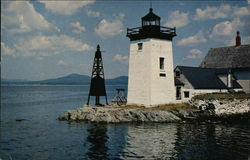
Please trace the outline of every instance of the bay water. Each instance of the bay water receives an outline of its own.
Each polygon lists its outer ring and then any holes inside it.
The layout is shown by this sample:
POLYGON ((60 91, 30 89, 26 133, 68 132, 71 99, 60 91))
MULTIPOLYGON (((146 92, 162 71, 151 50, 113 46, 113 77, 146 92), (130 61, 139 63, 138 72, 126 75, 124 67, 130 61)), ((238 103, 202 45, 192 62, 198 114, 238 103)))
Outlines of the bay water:
MULTIPOLYGON (((110 124, 102 124, 83 122, 70 122, 57 120, 57 117, 69 110, 81 107, 86 104, 87 100, 89 86, 81 85, 14 85, 10 86, 1 86, 1 124, 0 159, 25 160, 57 160, 114 159, 173 159, 208 160, 247 160, 250 153, 250 126, 249 122, 232 124, 193 123, 132 123, 110 124)), ((123 88, 127 89, 127 85, 108 85, 107 90, 109 103, 115 95, 115 88, 123 88)), ((104 103, 105 99, 100 99, 104 103)), ((92 105, 94 99, 92 98, 92 105)))

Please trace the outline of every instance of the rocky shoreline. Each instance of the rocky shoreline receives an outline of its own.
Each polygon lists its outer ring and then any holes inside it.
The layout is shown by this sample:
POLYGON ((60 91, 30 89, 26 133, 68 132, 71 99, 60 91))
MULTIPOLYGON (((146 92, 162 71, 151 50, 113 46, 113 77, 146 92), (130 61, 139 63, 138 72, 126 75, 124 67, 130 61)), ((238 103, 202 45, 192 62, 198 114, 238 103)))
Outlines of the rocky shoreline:
MULTIPOLYGON (((122 106, 110 105, 101 107, 93 106, 89 106, 85 105, 84 107, 71 110, 62 115, 58 117, 59 120, 76 121, 100 122, 109 123, 134 122, 177 122, 202 120, 203 121, 212 121, 243 120, 249 122, 250 116, 250 99, 238 100, 234 100, 224 100, 191 100, 188 104, 184 104, 190 107, 183 107, 180 105, 176 107, 170 107, 172 105, 162 106, 158 106, 150 108, 146 108, 142 106, 122 106)), ((174 106, 177 104, 172 104, 174 106)))

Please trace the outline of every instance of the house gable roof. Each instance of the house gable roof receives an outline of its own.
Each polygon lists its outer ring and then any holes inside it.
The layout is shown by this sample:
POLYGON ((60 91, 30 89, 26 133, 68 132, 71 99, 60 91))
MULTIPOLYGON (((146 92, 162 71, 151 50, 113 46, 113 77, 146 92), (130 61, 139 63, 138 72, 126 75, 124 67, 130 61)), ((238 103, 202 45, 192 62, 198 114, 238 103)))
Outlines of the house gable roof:
MULTIPOLYGON (((227 89, 228 87, 219 79, 217 75, 220 74, 227 74, 229 70, 230 69, 222 69, 206 68, 194 67, 180 66, 175 67, 178 68, 185 77, 194 88, 195 89, 227 89)), ((235 81, 233 81, 233 88, 241 88, 241 86, 235 81)))
POLYGON ((216 48, 211 48, 208 53, 203 60, 200 65, 200 67, 205 68, 250 68, 250 44, 246 44, 248 45, 233 46, 216 48))

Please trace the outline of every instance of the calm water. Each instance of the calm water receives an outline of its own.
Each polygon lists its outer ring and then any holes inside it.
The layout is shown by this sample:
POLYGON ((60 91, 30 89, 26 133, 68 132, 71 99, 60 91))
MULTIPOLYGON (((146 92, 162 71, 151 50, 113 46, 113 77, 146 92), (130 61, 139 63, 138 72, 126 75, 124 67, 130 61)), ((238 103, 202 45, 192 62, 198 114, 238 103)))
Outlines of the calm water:
MULTIPOLYGON (((230 159, 235 160, 246 160, 250 153, 250 123, 225 125, 221 124, 160 124, 156 123, 144 124, 102 124, 80 123, 70 123, 57 120, 58 115, 62 114, 68 110, 80 107, 86 102, 87 98, 88 86, 2 86, 1 91, 1 149, 0 154, 2 159, 25 160, 31 159, 38 160, 50 159, 51 160, 69 160, 74 159, 78 160, 91 159, 171 159, 214 160, 230 159), (15 121, 18 119, 23 119, 23 121, 15 121)), ((115 88, 126 88, 126 86, 107 86, 109 100, 113 99, 115 88)))

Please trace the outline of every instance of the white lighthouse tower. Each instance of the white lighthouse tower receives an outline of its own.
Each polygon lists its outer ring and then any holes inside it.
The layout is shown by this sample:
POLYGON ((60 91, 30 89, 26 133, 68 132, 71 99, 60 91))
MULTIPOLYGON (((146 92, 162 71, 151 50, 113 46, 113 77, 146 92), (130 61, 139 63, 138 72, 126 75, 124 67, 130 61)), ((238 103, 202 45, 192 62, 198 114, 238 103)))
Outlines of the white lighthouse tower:
POLYGON ((141 18, 142 22, 142 26, 137 28, 127 29, 127 35, 130 39, 130 53, 129 62, 128 99, 128 104, 135 104, 140 105, 151 106, 160 104, 175 103, 175 92, 176 94, 174 83, 173 62, 172 39, 176 34, 175 28, 164 27, 160 26, 160 17, 154 14, 152 8, 150 8, 149 13, 145 16, 141 18))

